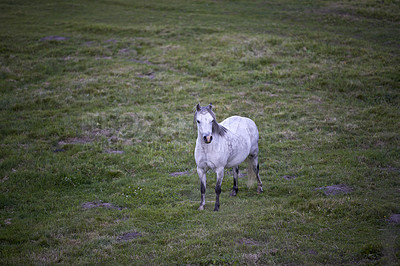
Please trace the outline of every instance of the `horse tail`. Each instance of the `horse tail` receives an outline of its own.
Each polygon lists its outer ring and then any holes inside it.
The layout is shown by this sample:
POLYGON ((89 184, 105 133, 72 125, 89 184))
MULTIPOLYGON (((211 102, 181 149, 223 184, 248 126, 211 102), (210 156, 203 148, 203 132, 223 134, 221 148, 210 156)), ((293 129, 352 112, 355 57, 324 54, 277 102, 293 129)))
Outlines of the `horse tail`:
POLYGON ((247 176, 248 174, 247 187, 249 188, 253 187, 256 180, 256 174, 255 170, 253 166, 252 160, 248 159, 247 158, 248 163, 247 176))

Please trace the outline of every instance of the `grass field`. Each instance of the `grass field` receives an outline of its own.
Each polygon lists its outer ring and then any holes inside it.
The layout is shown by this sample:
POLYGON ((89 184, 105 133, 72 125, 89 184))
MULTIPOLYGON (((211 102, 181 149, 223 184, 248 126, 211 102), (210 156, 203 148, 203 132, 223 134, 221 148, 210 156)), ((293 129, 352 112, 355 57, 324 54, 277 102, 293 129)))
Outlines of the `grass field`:
POLYGON ((398 265, 400 261, 400 226, 396 218, 400 211, 400 0, 325 1, 293 0, 274 1, 104 0, 94 1, 0 0, 0 265, 40 264, 309 264, 359 264, 398 265), (255 187, 246 187, 246 177, 240 179, 238 197, 228 197, 233 181, 228 168, 222 186, 220 212, 213 212, 215 173, 209 172, 205 211, 197 211, 200 201, 200 187, 193 155, 197 134, 193 122, 194 106, 199 102, 203 105, 212 102, 219 122, 231 115, 247 116, 255 121, 260 131, 260 171, 265 193, 258 195, 255 187))

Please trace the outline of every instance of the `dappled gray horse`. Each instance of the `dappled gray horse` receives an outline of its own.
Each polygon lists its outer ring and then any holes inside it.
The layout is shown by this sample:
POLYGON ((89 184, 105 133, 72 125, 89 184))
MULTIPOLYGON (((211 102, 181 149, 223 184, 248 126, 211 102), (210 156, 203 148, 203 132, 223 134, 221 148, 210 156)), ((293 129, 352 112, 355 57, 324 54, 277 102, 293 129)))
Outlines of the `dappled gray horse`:
POLYGON ((231 196, 236 196, 238 189, 239 164, 243 162, 248 156, 249 160, 249 171, 248 175, 249 179, 256 176, 258 183, 257 193, 263 192, 262 183, 259 175, 258 152, 258 145, 259 133, 256 125, 251 119, 238 116, 229 117, 219 124, 216 120, 211 104, 203 108, 198 104, 195 111, 194 120, 197 124, 198 134, 195 151, 195 158, 197 166, 197 170, 201 184, 201 200, 199 210, 203 210, 205 205, 206 179, 206 172, 210 169, 214 170, 217 175, 217 180, 215 190, 216 194, 215 211, 219 211, 219 196, 221 192, 221 186, 224 174, 224 168, 233 168, 233 173, 234 181, 231 196))

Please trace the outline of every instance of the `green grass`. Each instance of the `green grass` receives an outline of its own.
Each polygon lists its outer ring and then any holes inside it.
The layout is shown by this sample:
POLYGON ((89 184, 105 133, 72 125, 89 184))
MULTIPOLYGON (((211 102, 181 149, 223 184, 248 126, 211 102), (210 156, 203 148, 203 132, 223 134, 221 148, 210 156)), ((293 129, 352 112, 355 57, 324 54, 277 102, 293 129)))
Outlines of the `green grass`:
POLYGON ((396 265, 400 263, 400 226, 387 221, 391 215, 400 213, 400 4, 399 0, 327 1, 183 1, 131 1, 127 0, 79 1, 45 1, 1 0, 0 5, 0 256, 1 265, 37 264, 348 264, 396 265), (205 105, 212 102, 219 122, 230 115, 242 115, 254 119, 260 131, 260 171, 265 193, 258 195, 255 187, 247 189, 245 179, 240 179, 238 197, 228 197, 233 180, 228 170, 223 181, 220 212, 213 212, 215 174, 209 171, 205 212, 196 211, 200 201, 199 183, 193 155, 196 133, 193 123, 194 106, 199 102, 205 105), (351 193, 327 196, 320 187, 344 184, 352 189, 351 193), (84 202, 111 203, 115 208, 82 208, 84 202), (126 241, 121 237, 128 232, 141 233, 135 238, 126 241), (186 175, 172 177, 170 173, 188 171, 186 175), (65 40, 51 40, 50 36, 62 36, 65 40), (296 177, 287 181, 284 176, 296 177))

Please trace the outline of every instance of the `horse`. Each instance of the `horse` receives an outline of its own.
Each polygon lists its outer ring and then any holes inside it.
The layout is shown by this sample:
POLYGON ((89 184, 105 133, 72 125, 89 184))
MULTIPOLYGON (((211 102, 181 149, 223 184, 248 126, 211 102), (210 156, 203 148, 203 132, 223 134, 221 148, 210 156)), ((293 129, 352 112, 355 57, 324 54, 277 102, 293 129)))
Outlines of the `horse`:
POLYGON ((216 198, 214 211, 218 211, 220 206, 219 197, 221 193, 221 186, 224 175, 224 168, 233 168, 233 187, 230 196, 236 196, 238 192, 238 187, 239 165, 247 158, 249 159, 248 174, 249 182, 255 175, 258 181, 257 192, 259 193, 263 192, 262 183, 259 174, 258 154, 259 150, 258 146, 259 134, 256 124, 249 118, 237 116, 232 116, 219 123, 216 120, 216 116, 212 110, 213 106, 210 104, 204 107, 197 104, 194 116, 194 122, 197 126, 198 133, 194 155, 197 166, 197 171, 200 181, 201 200, 199 210, 204 210, 205 206, 206 178, 206 172, 210 169, 216 172, 217 178, 215 190, 216 198))

